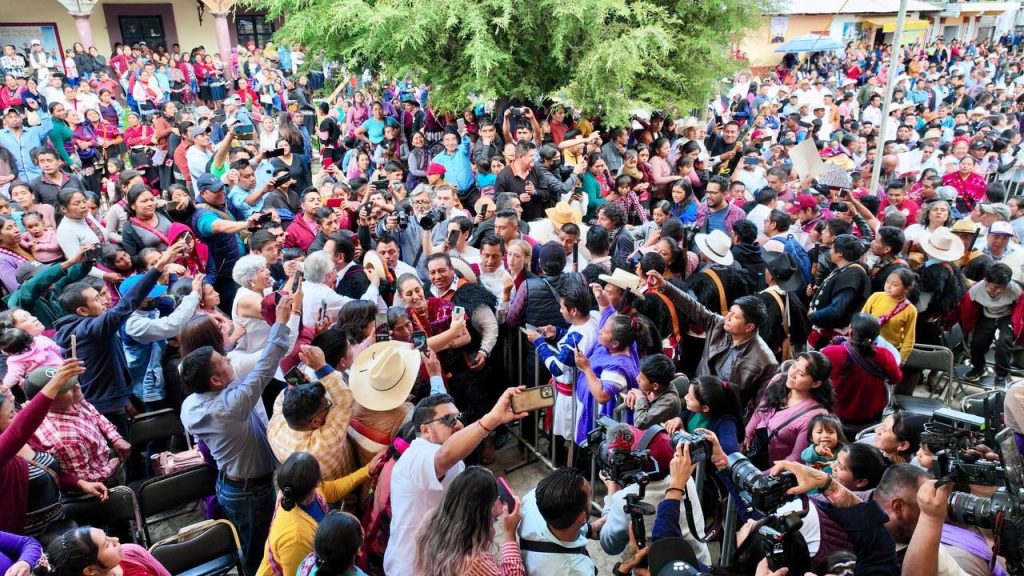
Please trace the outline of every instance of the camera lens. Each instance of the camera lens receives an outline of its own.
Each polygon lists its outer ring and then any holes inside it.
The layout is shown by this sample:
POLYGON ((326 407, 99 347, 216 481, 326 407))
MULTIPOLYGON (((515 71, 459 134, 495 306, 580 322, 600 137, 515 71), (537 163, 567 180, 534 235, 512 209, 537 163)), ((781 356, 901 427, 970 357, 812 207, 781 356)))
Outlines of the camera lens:
POLYGON ((742 454, 737 452, 729 455, 728 458, 729 472, 734 484, 742 490, 750 490, 764 474, 742 454))
POLYGON ((963 524, 985 528, 993 528, 995 516, 991 499, 960 492, 953 492, 950 497, 948 503, 948 512, 952 519, 963 524))

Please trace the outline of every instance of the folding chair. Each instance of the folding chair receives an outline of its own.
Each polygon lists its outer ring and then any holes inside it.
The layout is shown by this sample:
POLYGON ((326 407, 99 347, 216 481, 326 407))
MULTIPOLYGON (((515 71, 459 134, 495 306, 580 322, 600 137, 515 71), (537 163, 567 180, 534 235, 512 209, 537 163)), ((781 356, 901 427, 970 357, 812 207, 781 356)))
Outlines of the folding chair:
POLYGON ((63 501, 62 508, 64 516, 82 525, 104 526, 117 525, 128 525, 130 529, 129 536, 131 542, 143 545, 147 542, 148 534, 144 538, 142 529, 143 523, 139 506, 134 492, 126 486, 118 486, 108 490, 108 500, 101 502, 97 497, 84 495, 63 501))
POLYGON ((132 420, 130 426, 130 441, 133 448, 140 448, 144 450, 151 441, 158 440, 169 440, 173 437, 186 435, 184 428, 180 419, 171 408, 167 408, 136 415, 132 420))
POLYGON ((237 574, 244 574, 240 542, 236 529, 229 520, 203 521, 186 527, 176 535, 157 542, 148 551, 172 574, 179 576, 224 576, 235 570, 237 574))
POLYGON ((921 344, 915 344, 904 365, 904 369, 930 370, 944 372, 948 381, 944 400, 938 400, 934 398, 925 398, 903 395, 896 395, 894 401, 902 410, 919 414, 929 414, 939 408, 950 405, 954 395, 963 389, 961 384, 958 388, 954 366, 955 359, 953 352, 948 348, 944 346, 921 344))
POLYGON ((994 408, 998 413, 1002 413, 1005 397, 1005 390, 993 390, 967 395, 961 400, 960 407, 961 411, 978 416, 985 417, 985 400, 988 399, 989 409, 994 408))
POLYGON ((191 509, 182 511, 178 509, 201 499, 215 494, 216 472, 206 465, 199 465, 182 471, 157 477, 144 481, 138 488, 139 509, 144 520, 142 525, 147 542, 151 540, 148 526, 190 513, 191 509))

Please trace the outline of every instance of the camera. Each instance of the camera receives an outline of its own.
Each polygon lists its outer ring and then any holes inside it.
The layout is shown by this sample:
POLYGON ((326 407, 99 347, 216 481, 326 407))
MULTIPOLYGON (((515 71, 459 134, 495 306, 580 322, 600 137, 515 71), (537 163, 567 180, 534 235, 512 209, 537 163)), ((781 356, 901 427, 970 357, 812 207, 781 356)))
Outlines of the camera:
POLYGON ((712 445, 705 434, 700 432, 689 434, 681 430, 670 436, 671 445, 674 451, 679 443, 690 443, 689 449, 691 462, 695 465, 701 462, 711 460, 712 445))
POLYGON ((835 213, 841 213, 848 212, 849 208, 849 203, 842 201, 835 201, 829 203, 829 210, 835 213))
POLYGON ((942 407, 934 412, 921 433, 921 442, 927 445, 935 454, 931 471, 935 478, 944 478, 957 483, 994 486, 1003 486, 1006 480, 1005 473, 999 462, 974 447, 984 441, 984 434, 988 426, 986 419, 975 415, 942 407))
POLYGON ((510 107, 509 112, 510 116, 514 118, 519 118, 523 116, 525 109, 524 107, 510 107))
POLYGON ((768 515, 757 529, 763 553, 767 561, 769 569, 773 571, 786 567, 795 573, 806 573, 810 568, 810 559, 805 541, 799 531, 802 526, 802 519, 799 512, 794 512, 781 517, 768 515))
POLYGON ((409 214, 403 211, 399 211, 395 213, 397 218, 399 228, 403 230, 407 229, 409 224, 409 214))
POLYGON ((739 452, 728 455, 728 467, 731 478, 739 491, 741 499, 746 506, 767 516, 772 514, 783 505, 798 498, 788 494, 788 490, 798 485, 796 476, 790 472, 784 472, 775 476, 767 476, 739 452))
POLYGON ((651 467, 653 461, 648 450, 610 450, 608 442, 606 438, 608 431, 623 425, 606 416, 598 419, 596 423, 597 427, 587 435, 587 446, 590 447, 601 471, 613 481, 623 487, 638 482, 643 488, 648 482, 648 471, 651 467))
POLYGON ((435 208, 430 210, 427 214, 420 218, 419 223, 424 230, 431 230, 439 223, 446 219, 446 214, 444 209, 439 208, 435 208))

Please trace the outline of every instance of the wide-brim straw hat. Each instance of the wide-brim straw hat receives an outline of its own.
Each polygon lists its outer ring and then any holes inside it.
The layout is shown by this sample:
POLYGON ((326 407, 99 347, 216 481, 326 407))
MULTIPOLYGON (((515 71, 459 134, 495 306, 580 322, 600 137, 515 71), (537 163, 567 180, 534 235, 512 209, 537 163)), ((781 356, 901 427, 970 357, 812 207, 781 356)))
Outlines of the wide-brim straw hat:
POLYGON ((729 266, 735 261, 731 251, 732 243, 731 239, 725 233, 720 230, 713 230, 707 234, 697 234, 694 240, 700 251, 703 254, 713 261, 724 266, 729 266))
POLYGON ((365 408, 376 411, 388 411, 398 407, 407 400, 418 375, 421 361, 420 352, 403 342, 387 341, 373 344, 367 348, 356 357, 350 370, 349 385, 356 402, 365 408))

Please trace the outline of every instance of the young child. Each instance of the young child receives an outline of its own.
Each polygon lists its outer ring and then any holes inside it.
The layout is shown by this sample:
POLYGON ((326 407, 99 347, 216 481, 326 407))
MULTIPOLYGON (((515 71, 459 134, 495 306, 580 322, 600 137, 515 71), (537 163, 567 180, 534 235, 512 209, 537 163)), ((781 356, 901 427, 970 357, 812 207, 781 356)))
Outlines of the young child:
POLYGON ((986 353, 995 344, 995 375, 994 388, 1003 389, 1010 371, 1014 338, 1012 319, 1015 307, 1022 293, 1021 285, 1013 280, 1013 270, 1002 262, 989 265, 983 280, 973 285, 965 295, 960 309, 964 333, 972 333, 970 348, 972 370, 962 378, 969 382, 978 382, 986 372, 986 353))
POLYGON ((23 309, 14 308, 0 314, 0 352, 6 355, 7 372, 4 376, 0 388, 0 395, 10 397, 10 390, 15 386, 20 386, 25 376, 37 368, 49 366, 59 366, 64 360, 59 346, 51 339, 43 335, 45 327, 35 316, 23 309))
POLYGON ((563 317, 570 325, 568 329, 561 329, 550 326, 537 328, 544 333, 528 331, 527 335, 534 347, 538 356, 552 375, 557 393, 552 427, 553 433, 567 439, 573 439, 577 425, 572 419, 572 407, 574 400, 572 393, 573 369, 575 365, 575 353, 576 349, 586 352, 596 346, 598 335, 598 318, 591 314, 592 302, 591 292, 585 286, 574 286, 566 293, 561 296, 561 312, 563 317), (549 341, 558 342, 554 346, 549 341))
POLYGON ((65 69, 65 74, 67 82, 72 88, 76 88, 79 82, 79 72, 76 65, 73 52, 70 48, 65 51, 64 67, 65 69))
POLYGON ((830 414, 818 414, 811 419, 808 426, 808 438, 809 444, 801 454, 801 462, 830 474, 838 451, 848 442, 842 429, 842 424, 837 416, 830 414))
POLYGON ((615 181, 615 193, 607 198, 609 201, 618 203, 623 207, 626 212, 627 220, 633 222, 646 223, 648 220, 647 214, 639 200, 636 193, 632 190, 633 180, 629 175, 619 175, 615 181))
POLYGON ((6 216, 10 216, 12 213, 12 208, 9 202, 5 198, 0 198, 0 215, 6 216))
POLYGON ((33 256, 38 262, 46 264, 57 262, 63 259, 63 252, 57 240, 56 231, 45 227, 42 216, 39 212, 30 211, 22 214, 22 223, 26 230, 22 235, 21 244, 22 248, 30 250, 33 256))
POLYGON ((674 417, 680 412, 681 402, 673 381, 675 377, 675 367, 671 360, 663 354, 654 354, 643 359, 640 364, 640 372, 637 378, 638 388, 628 391, 625 400, 626 406, 634 411, 634 426, 644 429, 656 424, 660 424, 674 417))
POLYGON ((739 450, 739 436, 742 432, 742 413, 736 393, 724 382, 716 376, 701 376, 689 382, 688 393, 684 396, 683 416, 670 419, 663 424, 670 434, 682 429, 691 434, 699 429, 709 429, 717 435, 723 450, 728 454, 739 450))
POLYGON ((492 172, 491 167, 492 163, 490 158, 480 158, 475 165, 476 171, 476 183, 482 197, 486 197, 493 198, 497 174, 492 172))
POLYGON ((901 268, 890 273, 884 284, 884 292, 873 293, 865 303, 862 312, 870 314, 879 319, 881 337, 898 349, 900 353, 901 363, 905 362, 913 348, 916 338, 917 309, 907 297, 915 285, 916 274, 907 268, 901 268))

